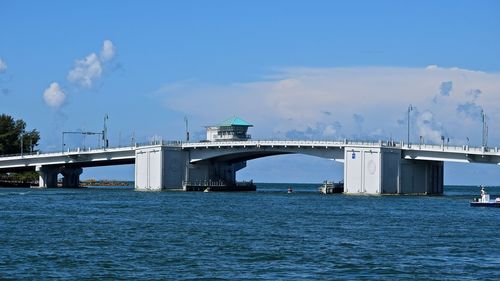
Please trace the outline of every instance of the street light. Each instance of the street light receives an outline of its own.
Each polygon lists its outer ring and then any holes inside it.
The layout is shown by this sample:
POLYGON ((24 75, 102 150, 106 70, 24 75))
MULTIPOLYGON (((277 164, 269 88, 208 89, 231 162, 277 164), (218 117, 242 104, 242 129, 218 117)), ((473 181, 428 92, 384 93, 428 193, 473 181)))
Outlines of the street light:
POLYGON ((488 132, 487 117, 483 110, 481 110, 482 122, 482 147, 487 147, 488 137, 488 132))
POLYGON ((184 118, 185 125, 186 141, 187 142, 189 142, 190 137, 189 136, 188 118, 186 115, 184 118))
POLYGON ((410 113, 413 109, 412 105, 410 104, 408 108, 408 120, 407 131, 408 129, 407 142, 409 148, 410 146, 410 113))
POLYGON ((20 149, 21 157, 23 157, 23 144, 24 146, 23 141, 25 133, 24 130, 22 130, 20 136, 20 147, 21 145, 20 149))

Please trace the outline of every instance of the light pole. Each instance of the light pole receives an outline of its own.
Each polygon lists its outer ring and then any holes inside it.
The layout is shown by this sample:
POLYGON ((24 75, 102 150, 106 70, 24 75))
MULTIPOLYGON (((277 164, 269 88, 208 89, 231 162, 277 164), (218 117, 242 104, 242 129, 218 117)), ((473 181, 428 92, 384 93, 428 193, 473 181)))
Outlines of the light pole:
POLYGON ((410 113, 413 109, 412 105, 410 104, 408 108, 408 117, 407 134, 407 144, 409 148, 410 146, 410 113))
POLYGON ((104 125, 102 133, 103 145, 103 149, 108 148, 109 143, 108 140, 107 125, 107 121, 109 118, 107 114, 105 114, 104 119, 104 125))
POLYGON ((188 120, 187 116, 184 117, 185 125, 186 137, 186 141, 189 142, 189 133, 188 120))
POLYGON ((22 130, 20 136, 20 144, 21 148, 20 146, 21 157, 23 157, 23 148, 24 142, 23 144, 24 133, 25 135, 24 130, 22 130))
POLYGON ((482 147, 487 147, 488 131, 487 123, 487 119, 486 115, 482 109, 481 113, 482 119, 482 147))

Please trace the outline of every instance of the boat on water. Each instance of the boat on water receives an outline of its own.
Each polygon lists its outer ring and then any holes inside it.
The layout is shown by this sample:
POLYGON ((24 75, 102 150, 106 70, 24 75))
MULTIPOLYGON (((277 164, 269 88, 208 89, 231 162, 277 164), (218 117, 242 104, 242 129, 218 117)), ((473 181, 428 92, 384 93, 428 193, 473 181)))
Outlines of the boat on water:
POLYGON ((320 194, 321 193, 326 194, 343 193, 344 189, 344 186, 343 181, 336 183, 332 181, 324 181, 322 186, 319 187, 320 194))
POLYGON ((479 198, 475 198, 470 202, 470 206, 475 207, 499 207, 500 209, 500 197, 498 197, 494 200, 490 199, 490 195, 485 192, 484 187, 481 187, 481 197, 479 198))

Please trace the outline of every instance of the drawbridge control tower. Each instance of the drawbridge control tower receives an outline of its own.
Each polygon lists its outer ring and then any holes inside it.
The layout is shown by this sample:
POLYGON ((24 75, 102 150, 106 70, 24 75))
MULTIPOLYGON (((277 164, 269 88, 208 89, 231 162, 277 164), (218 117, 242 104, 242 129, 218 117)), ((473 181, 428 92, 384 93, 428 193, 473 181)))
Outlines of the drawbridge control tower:
POLYGON ((220 141, 245 141, 251 139, 251 136, 247 132, 249 127, 253 127, 253 125, 247 122, 240 118, 236 117, 232 117, 215 126, 206 126, 207 139, 206 140, 211 142, 220 141))

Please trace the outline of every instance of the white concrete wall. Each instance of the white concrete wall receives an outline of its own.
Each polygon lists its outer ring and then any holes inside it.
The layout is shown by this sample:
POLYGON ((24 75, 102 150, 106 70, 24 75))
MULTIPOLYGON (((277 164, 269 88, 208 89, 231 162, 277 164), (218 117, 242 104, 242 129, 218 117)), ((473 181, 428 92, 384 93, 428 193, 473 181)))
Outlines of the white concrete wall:
POLYGON ((381 185, 382 181, 381 166, 382 157, 380 148, 345 147, 344 166, 344 193, 351 194, 381 194, 382 190, 381 185))
POLYGON ((375 148, 345 147, 344 178, 344 192, 348 194, 381 194, 381 183, 382 179, 381 174, 381 152, 380 148, 375 148))
POLYGON ((163 152, 161 146, 156 146, 152 147, 141 148, 136 150, 135 177, 135 189, 139 191, 159 191, 163 189, 163 152))

